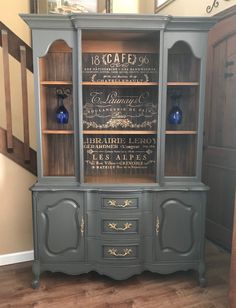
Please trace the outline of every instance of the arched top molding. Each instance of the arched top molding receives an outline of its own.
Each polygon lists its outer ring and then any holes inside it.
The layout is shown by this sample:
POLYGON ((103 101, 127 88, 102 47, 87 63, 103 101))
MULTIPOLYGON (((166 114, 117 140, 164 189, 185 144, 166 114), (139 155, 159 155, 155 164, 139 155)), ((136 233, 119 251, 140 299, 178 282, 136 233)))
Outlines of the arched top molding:
POLYGON ((74 32, 68 31, 60 31, 62 30, 54 31, 56 30, 46 32, 42 30, 37 30, 36 29, 37 33, 36 35, 37 39, 33 41, 33 47, 35 51, 35 53, 38 57, 42 57, 46 55, 48 52, 51 46, 57 41, 61 40, 65 42, 68 46, 68 47, 73 48, 74 46, 74 32))
POLYGON ((179 42, 182 42, 186 44, 190 49, 193 55, 198 58, 204 58, 206 54, 206 50, 205 46, 207 46, 207 37, 205 33, 198 33, 194 32, 194 33, 184 32, 180 32, 176 33, 174 32, 167 33, 169 32, 165 33, 166 38, 165 43, 167 49, 171 49, 173 46, 179 42))

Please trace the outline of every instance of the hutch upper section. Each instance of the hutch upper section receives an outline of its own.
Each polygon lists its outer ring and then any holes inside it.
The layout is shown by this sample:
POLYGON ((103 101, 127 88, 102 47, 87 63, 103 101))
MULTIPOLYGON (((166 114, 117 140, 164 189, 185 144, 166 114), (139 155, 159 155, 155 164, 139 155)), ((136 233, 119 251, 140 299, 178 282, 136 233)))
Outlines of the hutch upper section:
POLYGON ((39 182, 59 182, 86 185, 113 185, 128 184, 153 186, 168 183, 201 183, 201 172, 205 75, 205 69, 207 38, 207 32, 215 21, 211 18, 188 18, 152 15, 85 14, 63 15, 21 15, 33 30, 34 68, 35 75, 36 103, 38 123, 38 168, 39 182))

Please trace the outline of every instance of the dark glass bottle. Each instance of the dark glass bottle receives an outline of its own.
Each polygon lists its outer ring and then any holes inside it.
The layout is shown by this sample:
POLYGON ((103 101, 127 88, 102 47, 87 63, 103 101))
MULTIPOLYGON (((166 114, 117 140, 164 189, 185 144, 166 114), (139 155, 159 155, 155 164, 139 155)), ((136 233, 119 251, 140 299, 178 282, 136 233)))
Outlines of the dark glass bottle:
POLYGON ((170 111, 168 115, 168 120, 169 124, 172 124, 177 125, 181 124, 183 118, 183 114, 182 111, 179 106, 179 101, 182 96, 181 94, 172 94, 171 97, 172 103, 173 101, 173 106, 170 111))
POLYGON ((57 123, 62 124, 67 124, 69 120, 69 113, 67 109, 65 108, 64 103, 64 99, 69 96, 64 92, 59 90, 57 91, 58 103, 58 107, 56 111, 56 117, 57 123))

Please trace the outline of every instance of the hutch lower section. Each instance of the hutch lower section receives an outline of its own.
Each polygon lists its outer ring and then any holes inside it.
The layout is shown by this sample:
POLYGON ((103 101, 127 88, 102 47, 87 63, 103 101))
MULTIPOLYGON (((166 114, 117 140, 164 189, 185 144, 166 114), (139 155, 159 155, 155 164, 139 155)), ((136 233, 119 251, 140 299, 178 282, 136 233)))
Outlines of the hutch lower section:
POLYGON ((167 274, 176 271, 194 269, 199 273, 199 282, 201 286, 205 286, 204 239, 204 224, 206 192, 202 190, 193 190, 167 189, 159 190, 145 189, 131 190, 115 189, 111 190, 93 189, 46 189, 33 188, 34 243, 35 247, 35 260, 33 266, 34 279, 32 284, 34 288, 38 286, 40 275, 43 271, 62 272, 69 274, 79 274, 88 272, 93 270, 118 280, 125 279, 146 270, 163 274, 167 274))

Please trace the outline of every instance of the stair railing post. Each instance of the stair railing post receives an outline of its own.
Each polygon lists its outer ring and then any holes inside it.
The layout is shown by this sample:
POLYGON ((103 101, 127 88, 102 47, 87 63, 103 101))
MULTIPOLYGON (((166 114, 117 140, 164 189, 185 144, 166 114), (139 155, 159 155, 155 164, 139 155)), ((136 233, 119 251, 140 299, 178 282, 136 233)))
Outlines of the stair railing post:
POLYGON ((1 30, 2 40, 3 60, 3 66, 4 82, 5 98, 6 118, 7 141, 7 148, 8 152, 13 150, 13 146, 12 125, 12 121, 11 102, 10 81, 9 57, 8 48, 8 34, 6 30, 1 30))
POLYGON ((29 138, 29 125, 28 106, 28 98, 27 79, 26 60, 26 50, 25 46, 20 46, 20 50, 21 70, 21 78, 22 98, 22 103, 23 121, 24 141, 24 158, 26 162, 30 162, 30 157, 29 138))

